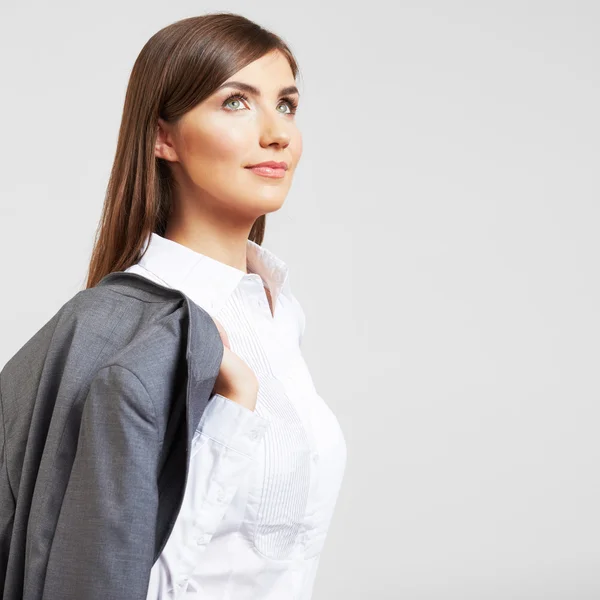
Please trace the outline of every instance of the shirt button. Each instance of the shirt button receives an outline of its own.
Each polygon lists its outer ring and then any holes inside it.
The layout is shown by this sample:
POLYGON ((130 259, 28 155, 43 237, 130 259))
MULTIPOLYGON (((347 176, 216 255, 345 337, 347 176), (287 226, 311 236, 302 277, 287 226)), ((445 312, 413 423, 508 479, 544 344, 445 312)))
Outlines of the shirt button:
POLYGON ((218 494, 217 498, 219 502, 223 502, 225 498, 225 494, 223 490, 220 490, 218 494))
POLYGON ((252 430, 249 435, 250 435, 250 438, 254 440, 256 439, 258 435, 258 431, 256 430, 252 430))
POLYGON ((317 463, 318 463, 319 459, 319 454, 315 452, 312 456, 314 462, 317 463))

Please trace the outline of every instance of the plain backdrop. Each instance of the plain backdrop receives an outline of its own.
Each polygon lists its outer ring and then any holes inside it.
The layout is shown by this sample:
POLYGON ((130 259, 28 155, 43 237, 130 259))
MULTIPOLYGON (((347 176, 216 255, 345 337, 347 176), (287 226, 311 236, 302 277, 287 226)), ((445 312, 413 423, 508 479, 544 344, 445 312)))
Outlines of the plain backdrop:
POLYGON ((600 330, 598 261, 600 134, 600 3, 570 1, 406 2, 160 2, 4 2, 0 10, 1 122, 0 170, 1 366, 83 285, 115 147, 128 76, 140 49, 154 32, 179 18, 222 10, 240 13, 283 36, 299 59, 302 100, 297 118, 304 135, 304 152, 284 207, 268 216, 265 245, 290 265, 292 288, 307 314, 304 352, 318 390, 337 415, 348 443, 348 465, 314 589, 313 600, 531 600, 595 600, 600 598, 600 330))

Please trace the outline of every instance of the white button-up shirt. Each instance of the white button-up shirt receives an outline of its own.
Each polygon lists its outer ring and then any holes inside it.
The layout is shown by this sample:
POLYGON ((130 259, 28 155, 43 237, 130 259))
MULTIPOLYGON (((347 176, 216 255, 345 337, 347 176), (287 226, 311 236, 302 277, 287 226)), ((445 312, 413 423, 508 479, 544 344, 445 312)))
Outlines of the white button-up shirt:
POLYGON ((328 405, 317 393, 300 348, 305 321, 304 312, 291 290, 287 265, 266 248, 247 240, 247 273, 154 233, 146 241, 147 251, 138 263, 126 269, 169 287, 179 289, 221 323, 227 333, 231 350, 244 359, 256 375, 260 386, 254 412, 219 394, 212 394, 194 436, 188 480, 180 512, 166 545, 151 571, 147 600, 184 597, 200 600, 310 600, 320 556, 341 485, 346 462, 346 444, 340 425, 328 405), (272 313, 264 288, 270 291, 273 308, 272 313))

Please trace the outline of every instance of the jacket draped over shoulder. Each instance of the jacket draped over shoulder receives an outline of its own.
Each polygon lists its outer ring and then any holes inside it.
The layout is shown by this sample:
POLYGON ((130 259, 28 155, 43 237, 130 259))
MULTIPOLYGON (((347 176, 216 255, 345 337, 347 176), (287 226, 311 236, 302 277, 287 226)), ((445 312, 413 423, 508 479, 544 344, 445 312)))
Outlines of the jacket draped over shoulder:
POLYGON ((223 345, 213 318, 184 294, 138 275, 119 271, 105 276, 95 287, 76 293, 6 364, 0 373, 0 598, 4 600, 92 600, 145 600, 151 568, 169 537, 182 502, 189 469, 192 438, 213 390, 223 355, 223 345))

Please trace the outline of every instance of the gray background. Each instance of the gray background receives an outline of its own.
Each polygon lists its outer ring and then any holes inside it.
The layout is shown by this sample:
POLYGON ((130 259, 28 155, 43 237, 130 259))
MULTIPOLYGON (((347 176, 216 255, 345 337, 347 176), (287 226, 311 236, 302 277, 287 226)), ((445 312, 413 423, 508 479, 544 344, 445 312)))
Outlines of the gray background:
POLYGON ((268 216, 265 244, 290 265, 292 286, 308 317, 303 349, 317 388, 339 418, 348 443, 348 466, 312 599, 600 599, 600 407, 600 336, 598 262, 600 123, 600 2, 379 2, 225 3, 107 2, 3 3, 0 12, 2 143, 0 151, 0 257, 2 269, 0 365, 82 287, 115 147, 127 79, 138 52, 153 32, 180 18, 217 10, 237 11, 280 34, 291 44, 302 70, 299 86, 303 96, 297 118, 304 134, 304 153, 284 208, 268 216))

